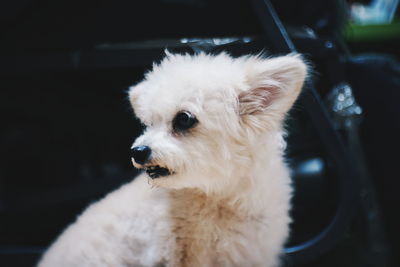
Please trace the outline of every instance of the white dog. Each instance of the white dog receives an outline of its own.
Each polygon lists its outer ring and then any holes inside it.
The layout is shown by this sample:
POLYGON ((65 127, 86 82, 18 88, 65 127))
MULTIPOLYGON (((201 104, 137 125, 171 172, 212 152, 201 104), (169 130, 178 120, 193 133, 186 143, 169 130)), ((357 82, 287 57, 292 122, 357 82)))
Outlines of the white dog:
POLYGON ((97 203, 91 205, 57 240, 45 254, 38 265, 42 267, 84 266, 277 266, 288 233, 290 201, 292 189, 288 169, 283 160, 284 143, 282 126, 285 115, 298 96, 306 76, 307 68, 298 54, 266 59, 259 56, 249 56, 233 58, 224 53, 217 55, 174 55, 167 52, 167 56, 146 75, 144 81, 130 88, 130 100, 136 114, 147 128, 132 146, 133 165, 146 171, 132 182, 123 186, 97 203))

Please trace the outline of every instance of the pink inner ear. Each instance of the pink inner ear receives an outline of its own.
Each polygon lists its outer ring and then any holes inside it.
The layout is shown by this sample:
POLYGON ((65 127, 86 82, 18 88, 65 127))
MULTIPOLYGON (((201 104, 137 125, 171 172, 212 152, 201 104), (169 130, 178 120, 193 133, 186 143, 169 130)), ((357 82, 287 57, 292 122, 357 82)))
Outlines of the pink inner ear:
POLYGON ((239 95, 240 111, 240 115, 252 115, 257 114, 262 112, 278 97, 279 93, 279 88, 272 86, 270 87, 260 87, 252 89, 248 91, 243 92, 239 95))

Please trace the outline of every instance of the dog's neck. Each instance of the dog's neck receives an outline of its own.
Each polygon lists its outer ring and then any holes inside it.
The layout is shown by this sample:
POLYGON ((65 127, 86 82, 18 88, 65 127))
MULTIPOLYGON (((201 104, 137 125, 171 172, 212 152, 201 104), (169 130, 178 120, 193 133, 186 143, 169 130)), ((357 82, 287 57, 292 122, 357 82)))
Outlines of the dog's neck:
POLYGON ((220 188, 216 191, 199 190, 211 198, 235 205, 239 204, 245 210, 251 210, 257 213, 257 209, 263 209, 263 205, 270 197, 274 193, 271 188, 274 188, 274 184, 279 183, 288 183, 291 181, 278 181, 282 177, 289 177, 284 161, 283 156, 284 142, 280 133, 272 136, 267 136, 255 142, 250 149, 251 164, 245 170, 244 168, 235 170, 229 177, 225 177, 229 183, 224 184, 224 187, 220 188))
MULTIPOLYGON (((255 237, 261 230, 265 230, 271 217, 276 216, 276 213, 269 213, 271 206, 275 208, 281 206, 285 208, 290 196, 290 187, 282 185, 289 182, 289 176, 285 167, 282 155, 282 150, 274 139, 262 142, 252 150, 252 164, 245 170, 237 170, 237 177, 212 177, 216 178, 230 178, 231 182, 221 190, 208 192, 199 188, 192 188, 174 189, 170 191, 172 228, 176 237, 176 253, 175 258, 181 266, 204 266, 204 261, 213 259, 205 255, 211 255, 215 250, 217 240, 223 240, 228 237, 240 244, 242 239, 234 240, 235 236, 244 237, 240 233, 247 233, 256 232, 255 237)), ((225 251, 228 258, 231 251, 225 251)), ((223 252, 219 251, 217 258, 223 252)))

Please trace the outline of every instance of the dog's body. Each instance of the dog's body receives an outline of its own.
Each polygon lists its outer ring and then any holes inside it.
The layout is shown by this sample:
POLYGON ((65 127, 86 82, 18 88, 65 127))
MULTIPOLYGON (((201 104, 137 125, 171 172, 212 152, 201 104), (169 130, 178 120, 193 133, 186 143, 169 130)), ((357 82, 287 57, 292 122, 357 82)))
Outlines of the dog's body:
POLYGON ((306 74, 306 66, 297 56, 263 59, 256 57, 245 57, 234 59, 225 54, 211 56, 202 54, 195 56, 169 54, 143 81, 130 90, 130 98, 136 114, 148 128, 134 143, 134 166, 147 170, 142 175, 87 209, 62 235, 45 254, 38 266, 247 266, 276 266, 288 233, 291 188, 289 173, 283 159, 282 122, 286 113, 298 96, 306 74))

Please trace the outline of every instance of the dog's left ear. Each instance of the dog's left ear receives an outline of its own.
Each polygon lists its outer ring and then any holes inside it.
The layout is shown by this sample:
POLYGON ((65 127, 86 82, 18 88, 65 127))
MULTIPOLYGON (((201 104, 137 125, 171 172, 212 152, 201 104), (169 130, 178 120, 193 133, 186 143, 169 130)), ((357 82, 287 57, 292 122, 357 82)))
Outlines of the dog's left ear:
POLYGON ((267 117, 276 121, 282 120, 287 111, 290 109, 300 92, 307 74, 307 67, 299 55, 291 55, 267 59, 251 58, 249 61, 247 76, 247 81, 250 89, 239 94, 239 112, 242 120, 246 121, 263 123, 259 121, 262 117, 267 117))

